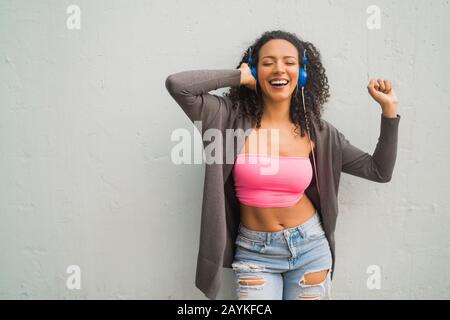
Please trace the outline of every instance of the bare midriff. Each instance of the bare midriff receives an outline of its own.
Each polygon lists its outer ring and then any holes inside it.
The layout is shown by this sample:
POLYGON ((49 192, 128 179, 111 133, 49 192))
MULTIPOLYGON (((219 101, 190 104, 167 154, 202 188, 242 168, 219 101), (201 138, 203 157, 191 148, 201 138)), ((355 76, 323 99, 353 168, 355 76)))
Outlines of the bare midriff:
POLYGON ((306 221, 314 215, 316 210, 314 206, 305 193, 300 200, 294 206, 279 208, 261 208, 249 206, 241 203, 240 205, 241 211, 241 221, 242 225, 249 229, 257 231, 272 232, 278 231, 299 225, 306 221))

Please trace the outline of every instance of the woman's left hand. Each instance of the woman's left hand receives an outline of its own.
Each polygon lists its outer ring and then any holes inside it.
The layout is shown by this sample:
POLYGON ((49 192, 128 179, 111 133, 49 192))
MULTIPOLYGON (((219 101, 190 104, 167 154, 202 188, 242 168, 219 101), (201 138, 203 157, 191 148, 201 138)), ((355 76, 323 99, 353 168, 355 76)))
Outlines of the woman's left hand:
POLYGON ((367 87, 370 94, 375 101, 379 103, 383 111, 383 114, 389 117, 397 117, 397 109, 398 101, 391 83, 392 82, 388 80, 378 79, 371 79, 367 87))

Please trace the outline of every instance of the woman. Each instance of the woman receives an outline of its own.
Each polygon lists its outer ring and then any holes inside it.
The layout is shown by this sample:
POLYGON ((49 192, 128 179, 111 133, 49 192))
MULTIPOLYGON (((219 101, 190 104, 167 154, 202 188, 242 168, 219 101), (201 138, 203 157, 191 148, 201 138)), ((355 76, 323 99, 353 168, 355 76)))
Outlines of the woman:
MULTIPOLYGON (((371 96, 382 108, 381 136, 373 157, 351 145, 342 133, 321 117, 321 109, 329 96, 328 83, 318 50, 310 43, 301 40, 294 34, 278 30, 264 33, 247 51, 236 70, 209 70, 187 71, 169 76, 165 86, 192 121, 202 121, 202 133, 212 127, 224 132, 227 128, 245 129, 247 138, 233 150, 237 153, 231 166, 223 165, 222 170, 207 165, 202 213, 202 225, 197 270, 196 284, 208 297, 215 298, 220 285, 218 269, 222 266, 233 268, 237 282, 237 295, 239 299, 330 299, 332 274, 335 260, 334 235, 337 213, 337 195, 340 171, 378 182, 390 181, 396 157, 398 124, 400 117, 397 113, 398 102, 390 81, 381 79, 371 80, 367 88, 371 96), (230 85, 231 89, 224 97, 208 94, 212 90, 230 85), (275 164, 277 169, 270 174, 262 174, 263 166, 275 164), (298 81, 301 68, 307 71, 307 81, 298 81), (278 133, 264 140, 264 129, 278 133), (219 191, 220 182, 224 189, 219 191)), ((231 150, 224 145, 224 154, 231 150)))

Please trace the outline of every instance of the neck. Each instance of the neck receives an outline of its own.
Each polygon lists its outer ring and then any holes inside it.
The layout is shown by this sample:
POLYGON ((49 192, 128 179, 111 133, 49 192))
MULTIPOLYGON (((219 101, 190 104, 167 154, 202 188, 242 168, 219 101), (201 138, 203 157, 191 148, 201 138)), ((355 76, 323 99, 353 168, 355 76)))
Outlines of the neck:
POLYGON ((268 99, 263 99, 263 118, 268 122, 277 124, 289 122, 291 117, 289 115, 290 111, 290 99, 285 100, 281 101, 272 101, 268 99))

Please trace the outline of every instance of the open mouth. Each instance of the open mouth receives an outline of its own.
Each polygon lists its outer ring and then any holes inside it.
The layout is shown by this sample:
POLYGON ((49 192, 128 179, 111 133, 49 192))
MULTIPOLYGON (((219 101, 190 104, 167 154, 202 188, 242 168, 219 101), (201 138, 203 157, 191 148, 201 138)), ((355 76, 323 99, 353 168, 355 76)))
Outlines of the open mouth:
POLYGON ((286 87, 289 83, 289 81, 287 80, 271 80, 273 81, 269 81, 269 83, 272 87, 277 88, 281 88, 286 87))

